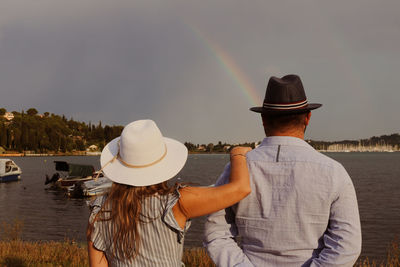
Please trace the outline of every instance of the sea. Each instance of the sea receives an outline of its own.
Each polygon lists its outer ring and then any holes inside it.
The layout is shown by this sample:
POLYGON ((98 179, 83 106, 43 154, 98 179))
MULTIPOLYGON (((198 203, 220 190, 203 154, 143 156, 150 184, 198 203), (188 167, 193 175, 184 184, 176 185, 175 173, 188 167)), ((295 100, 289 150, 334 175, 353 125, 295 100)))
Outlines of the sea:
MULTIPOLYGON (((30 241, 63 240, 73 240, 77 242, 86 242, 85 234, 89 213, 87 199, 75 199, 67 198, 63 192, 51 190, 44 183, 46 174, 51 176, 54 172, 54 161, 66 161, 71 163, 90 164, 99 170, 99 156, 65 156, 63 157, 18 157, 12 158, 22 169, 21 182, 0 183, 0 239, 3 222, 11 225, 16 222, 23 223, 21 235, 22 239, 30 241)), ((361 220, 363 240, 361 256, 367 256, 378 261, 384 259, 390 243, 399 239, 400 231, 400 152, 352 152, 348 153, 336 152, 324 153, 343 164, 352 178, 356 190, 361 220)), ((190 183, 194 185, 205 186, 213 184, 219 176, 229 159, 227 154, 191 154, 184 168, 175 179, 181 182, 190 183)), ((205 217, 192 219, 192 225, 185 239, 185 247, 201 247, 205 217)))

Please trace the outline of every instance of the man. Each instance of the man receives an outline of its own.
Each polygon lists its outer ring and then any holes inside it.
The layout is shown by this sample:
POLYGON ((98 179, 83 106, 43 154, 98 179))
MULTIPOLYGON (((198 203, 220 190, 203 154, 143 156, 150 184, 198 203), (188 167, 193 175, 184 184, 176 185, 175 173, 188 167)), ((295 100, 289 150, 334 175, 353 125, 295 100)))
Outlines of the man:
MULTIPOLYGON (((210 256, 218 266, 353 266, 359 256, 361 248, 361 234, 358 208, 354 187, 348 174, 341 164, 313 149, 304 139, 304 132, 310 121, 311 110, 319 108, 322 104, 308 104, 301 80, 297 75, 288 75, 281 78, 271 77, 268 84, 263 106, 250 108, 261 115, 266 137, 259 147, 246 154, 252 190, 251 194, 234 206, 210 215, 206 221, 204 242, 210 256), (240 237, 240 246, 235 242, 235 237, 240 237)), ((217 182, 218 186, 227 182, 230 170, 228 165, 217 182)))

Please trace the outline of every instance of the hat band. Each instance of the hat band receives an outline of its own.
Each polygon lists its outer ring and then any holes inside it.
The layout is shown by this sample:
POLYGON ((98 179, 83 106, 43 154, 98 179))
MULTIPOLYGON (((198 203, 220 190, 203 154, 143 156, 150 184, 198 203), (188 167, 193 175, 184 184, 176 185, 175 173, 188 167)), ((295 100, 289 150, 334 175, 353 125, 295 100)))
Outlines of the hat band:
POLYGON ((165 144, 165 151, 163 155, 157 160, 151 163, 143 165, 133 165, 126 162, 121 158, 119 151, 118 150, 118 155, 117 153, 116 157, 121 163, 127 167, 132 168, 143 168, 151 166, 156 164, 160 162, 165 157, 167 153, 167 148, 165 144))
POLYGON ((305 101, 294 103, 284 104, 280 104, 264 103, 263 106, 264 108, 273 109, 285 110, 296 109, 303 107, 308 105, 308 101, 306 99, 305 101))
POLYGON ((165 158, 165 157, 167 153, 167 147, 164 143, 165 149, 165 151, 163 155, 157 160, 151 163, 143 165, 133 165, 126 162, 121 158, 119 151, 119 140, 118 143, 118 153, 110 160, 98 171, 96 176, 94 177, 95 181, 103 171, 107 165, 113 162, 117 159, 125 166, 131 168, 141 168, 148 167, 154 165, 158 163, 165 158))
POLYGON ((127 167, 132 168, 142 168, 151 166, 156 164, 159 162, 166 156, 167 152, 167 147, 164 142, 164 145, 165 151, 161 157, 155 161, 148 164, 140 165, 133 165, 128 163, 124 161, 120 155, 120 140, 118 140, 118 152, 116 156, 112 159, 112 161, 116 159, 118 159, 121 163, 127 167))

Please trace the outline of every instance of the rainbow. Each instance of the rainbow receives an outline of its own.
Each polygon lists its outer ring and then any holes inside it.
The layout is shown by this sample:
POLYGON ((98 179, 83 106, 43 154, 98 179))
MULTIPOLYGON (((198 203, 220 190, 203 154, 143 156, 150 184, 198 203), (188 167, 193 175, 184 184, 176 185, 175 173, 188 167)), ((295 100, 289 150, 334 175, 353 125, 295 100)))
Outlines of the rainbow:
POLYGON ((255 106, 259 106, 262 102, 261 98, 253 85, 236 63, 232 57, 225 51, 220 48, 217 44, 213 42, 203 33, 197 28, 189 24, 190 29, 195 35, 208 49, 214 56, 218 62, 225 71, 239 87, 243 93, 249 101, 251 105, 255 106))

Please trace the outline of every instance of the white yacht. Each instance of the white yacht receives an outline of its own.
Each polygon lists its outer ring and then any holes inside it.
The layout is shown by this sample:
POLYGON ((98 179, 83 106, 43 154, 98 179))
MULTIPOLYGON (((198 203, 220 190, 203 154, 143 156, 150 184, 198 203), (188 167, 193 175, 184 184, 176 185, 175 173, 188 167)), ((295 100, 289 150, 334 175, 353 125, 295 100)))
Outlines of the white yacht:
POLYGON ((21 169, 13 160, 9 159, 0 159, 0 182, 18 181, 22 178, 20 176, 22 172, 21 169))

